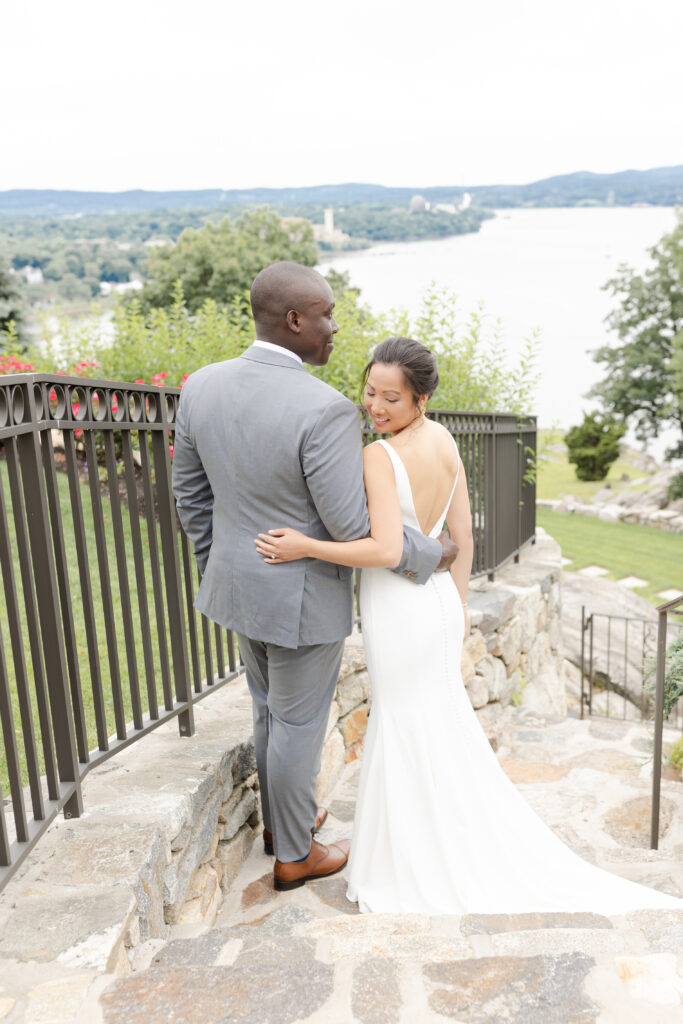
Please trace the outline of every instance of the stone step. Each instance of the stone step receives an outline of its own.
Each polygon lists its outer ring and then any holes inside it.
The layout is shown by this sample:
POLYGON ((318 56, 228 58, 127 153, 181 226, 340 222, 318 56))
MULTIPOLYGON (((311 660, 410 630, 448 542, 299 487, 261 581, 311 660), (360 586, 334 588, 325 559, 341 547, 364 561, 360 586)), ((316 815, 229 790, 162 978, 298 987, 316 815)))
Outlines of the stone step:
POLYGON ((112 983, 99 998, 103 1024, 206 1024, 234 1021, 282 1024, 319 1021, 368 1024, 455 1019, 464 1022, 512 1021, 518 1024, 567 1024, 579 1021, 680 1021, 683 956, 683 912, 637 912, 618 919, 589 914, 470 915, 460 916, 386 915, 315 917, 310 910, 289 904, 254 924, 215 928, 199 936, 176 939, 152 956, 148 967, 112 983))
POLYGON ((367 955, 387 955, 398 959, 440 961, 487 955, 534 955, 542 953, 633 954, 683 952, 683 911, 636 911, 617 918, 588 913, 557 913, 445 916, 375 914, 371 915, 317 917, 308 909, 293 904, 274 911, 256 923, 213 928, 198 936, 173 939, 155 954, 148 965, 150 970, 182 965, 211 966, 227 962, 262 947, 271 953, 276 949, 310 951, 315 945, 325 958, 335 962, 346 959, 361 959, 367 955))

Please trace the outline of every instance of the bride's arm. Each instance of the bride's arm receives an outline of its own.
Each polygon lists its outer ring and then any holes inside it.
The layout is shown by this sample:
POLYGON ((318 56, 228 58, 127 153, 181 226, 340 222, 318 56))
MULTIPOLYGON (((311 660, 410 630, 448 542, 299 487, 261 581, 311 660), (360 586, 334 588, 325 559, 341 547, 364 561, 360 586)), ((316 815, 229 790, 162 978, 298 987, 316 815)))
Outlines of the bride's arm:
POLYGON ((375 567, 393 567, 399 562, 403 549, 403 529, 393 467, 389 457, 380 444, 366 446, 363 452, 364 478, 370 521, 370 537, 348 542, 340 542, 317 540, 291 529, 275 529, 266 534, 260 534, 256 540, 257 549, 269 564, 277 564, 305 557, 312 557, 323 561, 360 568, 375 567))
POLYGON ((451 574, 459 593, 462 602, 466 607, 467 601, 468 585, 472 566, 473 548, 472 522, 467 484, 462 462, 455 491, 446 518, 448 528, 451 538, 459 547, 458 555, 450 570, 451 574))

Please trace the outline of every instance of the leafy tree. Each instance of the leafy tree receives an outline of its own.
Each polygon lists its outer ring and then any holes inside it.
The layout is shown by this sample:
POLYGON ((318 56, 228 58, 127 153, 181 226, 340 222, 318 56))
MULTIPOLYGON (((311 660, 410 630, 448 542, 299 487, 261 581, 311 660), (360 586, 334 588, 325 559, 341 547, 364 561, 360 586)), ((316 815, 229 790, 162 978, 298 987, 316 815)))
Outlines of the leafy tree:
POLYGON ((421 211, 411 213, 406 206, 394 206, 364 203, 346 206, 335 210, 335 226, 356 239, 363 239, 371 242, 386 240, 404 240, 422 238, 436 238, 477 231, 484 220, 492 216, 489 212, 471 207, 464 211, 455 213, 444 211, 421 211))
POLYGON ((610 467, 619 455, 619 441, 625 432, 626 427, 609 416, 602 416, 598 413, 584 414, 583 423, 570 429, 564 437, 569 450, 568 460, 574 465, 577 478, 584 481, 601 481, 607 476, 610 467))
POLYGON ((266 206, 244 213, 233 222, 227 217, 217 224, 208 223, 198 230, 186 229, 179 237, 176 245, 159 248, 149 257, 147 268, 149 282, 140 294, 142 309, 166 308, 173 304, 175 283, 179 281, 187 308, 193 313, 199 310, 207 298, 225 306, 249 288, 255 275, 269 263, 285 259, 312 266, 318 262, 318 253, 310 223, 300 220, 284 221, 266 206))
POLYGON ((350 279, 350 275, 348 271, 340 271, 332 268, 324 275, 334 294, 337 302, 342 294, 351 294, 357 301, 360 297, 360 289, 352 285, 350 279))
POLYGON ((0 351, 6 347, 5 343, 8 336, 15 345, 21 333, 24 322, 22 298, 15 274, 10 273, 9 267, 4 261, 0 261, 0 351))
POLYGON ((679 212, 675 229, 665 236, 649 251, 653 262, 642 275, 625 266, 605 287, 620 299, 620 305, 608 317, 609 326, 618 333, 618 343, 598 348, 593 358, 605 365, 607 372, 604 380, 592 389, 591 394, 600 398, 610 412, 635 424, 637 436, 642 440, 653 437, 665 426, 675 426, 681 433, 680 441, 666 454, 671 458, 683 456, 683 213, 679 212))
POLYGON ((406 335, 414 338, 433 350, 438 360, 440 384, 430 402, 431 406, 465 411, 474 410, 527 414, 531 413, 539 375, 536 364, 539 342, 538 332, 526 339, 517 363, 509 365, 500 321, 490 319, 482 303, 471 314, 463 315, 459 307, 456 294, 451 290, 433 285, 423 296, 421 307, 416 316, 411 317, 404 311, 395 311, 382 321, 383 331, 377 341, 388 335, 406 335))

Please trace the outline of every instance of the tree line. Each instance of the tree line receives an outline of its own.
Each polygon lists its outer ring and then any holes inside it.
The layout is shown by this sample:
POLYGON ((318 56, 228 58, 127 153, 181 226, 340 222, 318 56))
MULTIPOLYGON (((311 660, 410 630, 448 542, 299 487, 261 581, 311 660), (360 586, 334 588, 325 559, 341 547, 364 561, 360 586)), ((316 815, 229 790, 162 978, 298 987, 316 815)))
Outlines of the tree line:
MULTIPOLYGON (((302 244, 294 246, 300 262, 316 264, 318 255, 310 225, 323 222, 323 206, 291 205, 275 209, 267 207, 233 208, 228 218, 223 209, 171 210, 64 219, 33 217, 0 217, 0 276, 14 272, 13 289, 21 293, 28 309, 86 305, 102 293, 101 282, 116 286, 137 279, 149 285, 142 304, 146 306, 159 301, 159 281, 167 300, 170 295, 169 273, 182 264, 185 294, 191 306, 195 306, 195 281, 184 280, 186 263, 197 260, 202 248, 207 259, 213 249, 221 265, 211 272, 205 265, 200 274, 213 278, 214 285, 201 293, 228 300, 233 290, 226 294, 220 281, 226 271, 226 259, 234 265, 227 275, 229 288, 243 289, 253 263, 258 263, 278 233, 287 251, 292 248, 285 240, 280 223, 282 218, 292 238, 299 236, 302 244), (172 253, 175 245, 187 254, 179 258, 172 253), (264 230, 270 239, 264 247, 259 236, 264 230), (292 224, 298 217, 310 224, 292 224)), ((405 208, 373 204, 363 204, 335 210, 337 226, 351 236, 350 248, 361 248, 377 241, 435 238, 477 230, 489 213, 471 208, 461 213, 411 213, 405 208)))

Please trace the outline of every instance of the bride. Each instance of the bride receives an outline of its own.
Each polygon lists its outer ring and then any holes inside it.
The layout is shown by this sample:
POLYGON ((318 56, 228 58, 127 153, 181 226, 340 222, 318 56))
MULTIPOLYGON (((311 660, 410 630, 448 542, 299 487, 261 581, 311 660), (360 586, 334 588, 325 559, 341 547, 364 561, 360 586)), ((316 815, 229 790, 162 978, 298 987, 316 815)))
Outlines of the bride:
POLYGON ((614 914, 645 908, 683 909, 683 901, 600 870, 577 856, 541 821, 501 769, 471 706, 460 672, 461 648, 468 628, 467 595, 473 547, 467 483, 455 442, 445 428, 425 417, 425 404, 439 383, 436 359, 429 349, 410 338, 389 338, 377 347, 364 374, 364 404, 377 431, 391 436, 364 448, 364 475, 371 526, 369 538, 348 542, 317 541, 289 528, 258 535, 257 548, 271 565, 306 557, 362 568, 359 603, 372 695, 372 706, 362 763, 348 875, 348 899, 358 902, 360 911, 441 914, 585 911, 614 914), (403 524, 435 537, 445 521, 460 550, 450 572, 434 574, 422 588, 387 570, 401 558, 403 524))

